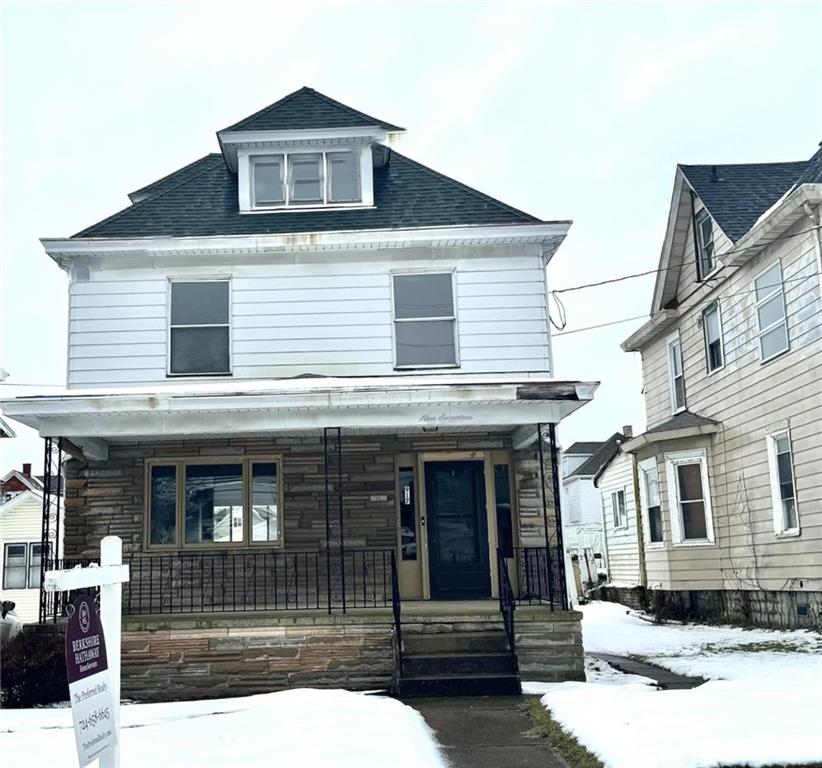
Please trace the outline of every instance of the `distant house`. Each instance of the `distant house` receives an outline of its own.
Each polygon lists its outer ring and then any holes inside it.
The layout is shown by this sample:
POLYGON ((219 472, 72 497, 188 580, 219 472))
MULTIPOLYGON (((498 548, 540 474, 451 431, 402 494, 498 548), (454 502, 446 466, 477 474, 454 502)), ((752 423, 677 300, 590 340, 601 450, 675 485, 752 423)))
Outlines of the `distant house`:
POLYGON ((638 459, 649 595, 670 613, 747 621, 768 625, 822 625, 822 190, 822 148, 808 161, 733 165, 678 165, 649 320, 623 343, 623 350, 641 353, 648 430, 622 445, 638 459))
POLYGON ((603 442, 575 442, 563 453, 562 478, 564 501, 563 531, 565 548, 569 557, 578 564, 583 587, 594 585, 606 574, 607 567, 601 503, 594 481, 603 466, 614 454, 623 438, 622 433, 616 433, 603 442))
POLYGON ((31 474, 31 464, 23 464, 22 471, 10 470, 0 481, 0 572, 2 579, 0 586, 0 599, 14 601, 16 614, 24 623, 38 621, 40 577, 42 551, 43 487, 42 479, 31 474))

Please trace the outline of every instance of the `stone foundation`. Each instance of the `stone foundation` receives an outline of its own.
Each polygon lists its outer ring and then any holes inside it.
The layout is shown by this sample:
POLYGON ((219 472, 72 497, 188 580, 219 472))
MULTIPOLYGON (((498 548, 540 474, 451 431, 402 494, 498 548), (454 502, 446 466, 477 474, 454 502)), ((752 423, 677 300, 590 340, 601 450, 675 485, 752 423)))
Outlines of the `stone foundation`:
POLYGON ((581 631, 582 614, 575 611, 549 611, 543 607, 518 607, 515 613, 516 648, 521 680, 544 682, 585 681, 584 656, 581 631))

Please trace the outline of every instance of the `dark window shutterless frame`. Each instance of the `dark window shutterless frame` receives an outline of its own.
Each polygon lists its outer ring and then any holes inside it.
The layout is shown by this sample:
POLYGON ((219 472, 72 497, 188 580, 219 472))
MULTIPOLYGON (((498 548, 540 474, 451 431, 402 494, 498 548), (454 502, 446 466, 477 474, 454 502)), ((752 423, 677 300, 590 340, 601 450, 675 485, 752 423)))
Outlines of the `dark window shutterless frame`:
POLYGON ((226 278, 194 280, 170 280, 169 286, 168 331, 168 376, 195 376, 226 375, 231 373, 231 341, 230 322, 231 312, 230 281, 226 278))

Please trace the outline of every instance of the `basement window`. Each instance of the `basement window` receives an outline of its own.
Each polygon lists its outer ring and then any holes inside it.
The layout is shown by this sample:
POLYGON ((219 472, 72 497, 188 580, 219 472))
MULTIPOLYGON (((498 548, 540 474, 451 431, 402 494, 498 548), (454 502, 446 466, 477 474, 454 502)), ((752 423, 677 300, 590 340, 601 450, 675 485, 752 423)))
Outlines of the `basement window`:
POLYGON ((204 280, 191 282, 173 281, 170 285, 169 358, 168 374, 172 376, 189 375, 224 375, 230 373, 230 361, 229 280, 214 281, 204 280))

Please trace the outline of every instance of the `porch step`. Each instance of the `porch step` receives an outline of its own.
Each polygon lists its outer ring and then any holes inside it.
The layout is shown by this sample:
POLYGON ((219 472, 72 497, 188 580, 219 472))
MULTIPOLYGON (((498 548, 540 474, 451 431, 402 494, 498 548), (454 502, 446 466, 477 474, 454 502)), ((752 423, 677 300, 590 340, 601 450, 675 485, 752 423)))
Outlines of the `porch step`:
POLYGON ((477 653, 422 655, 406 655, 403 660, 403 670, 405 675, 410 678, 423 678, 431 676, 443 677, 448 676, 461 676, 481 674, 517 675, 514 660, 508 651, 501 653, 477 653))
POLYGON ((421 697, 521 695, 521 687, 519 677, 514 675, 473 674, 469 676, 432 676, 404 677, 400 681, 398 695, 403 698, 421 697))
POLYGON ((506 635, 502 630, 492 631, 427 632, 407 633, 403 635, 403 645, 405 654, 426 656, 447 655, 456 656, 464 654, 492 654, 505 653, 508 649, 506 635))

